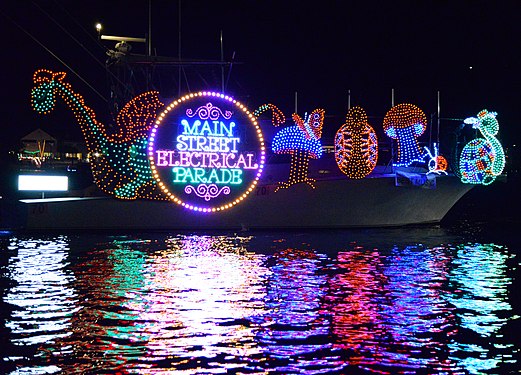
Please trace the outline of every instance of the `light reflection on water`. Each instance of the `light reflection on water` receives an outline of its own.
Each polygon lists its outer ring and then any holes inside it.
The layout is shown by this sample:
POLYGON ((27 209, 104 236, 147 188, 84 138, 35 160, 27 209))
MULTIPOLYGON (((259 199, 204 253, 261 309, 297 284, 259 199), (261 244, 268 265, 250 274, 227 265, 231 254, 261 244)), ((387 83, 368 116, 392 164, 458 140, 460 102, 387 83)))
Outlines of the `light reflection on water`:
MULTIPOLYGON (((350 240, 351 232, 332 233, 328 235, 302 236, 292 233, 259 234, 247 236, 229 235, 192 235, 121 237, 79 235, 46 238, 12 237, 0 257, 0 278, 2 293, 0 322, 2 371, 9 374, 96 373, 190 374, 199 373, 307 373, 440 373, 445 374, 518 373, 521 345, 512 327, 519 327, 519 311, 514 310, 511 298, 512 276, 520 264, 511 248, 490 244, 446 243, 443 233, 429 233, 435 244, 414 243, 385 246, 379 238, 378 248, 350 240)), ((367 232, 369 239, 378 232, 367 232)))
POLYGON ((76 293, 71 286, 74 282, 74 276, 68 268, 67 255, 69 249, 65 238, 59 238, 49 241, 28 240, 11 246, 16 247, 17 255, 10 258, 8 264, 9 276, 15 284, 4 297, 5 302, 21 308, 13 311, 11 318, 5 325, 11 332, 11 341, 17 345, 33 345, 48 342, 70 334, 70 320, 73 314, 78 310, 76 293))

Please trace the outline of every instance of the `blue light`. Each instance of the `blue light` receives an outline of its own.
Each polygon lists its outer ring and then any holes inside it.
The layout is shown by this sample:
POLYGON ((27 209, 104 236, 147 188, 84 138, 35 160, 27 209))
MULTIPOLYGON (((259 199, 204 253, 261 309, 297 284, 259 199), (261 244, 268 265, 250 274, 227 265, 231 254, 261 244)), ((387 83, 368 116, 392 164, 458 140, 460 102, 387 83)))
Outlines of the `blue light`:
POLYGON ((400 166, 405 167, 409 166, 414 162, 424 162, 424 156, 420 148, 416 139, 416 129, 417 125, 413 125, 415 126, 402 129, 398 128, 395 129, 398 140, 399 152, 399 157, 398 162, 393 164, 395 166, 400 166))
POLYGON ((289 126, 279 131, 275 136, 273 140, 272 147, 273 152, 278 153, 289 153, 294 150, 303 150, 309 152, 313 158, 320 158, 322 155, 322 145, 318 140, 311 138, 307 139, 301 129, 297 126, 289 126))
POLYGON ((419 146, 417 138, 422 135, 426 128, 427 122, 426 116, 422 110, 413 104, 403 103, 395 106, 390 109, 385 116, 383 124, 384 132, 390 137, 397 140, 398 146, 398 162, 392 165, 404 167, 410 166, 414 162, 423 162, 424 155, 420 146, 419 146))

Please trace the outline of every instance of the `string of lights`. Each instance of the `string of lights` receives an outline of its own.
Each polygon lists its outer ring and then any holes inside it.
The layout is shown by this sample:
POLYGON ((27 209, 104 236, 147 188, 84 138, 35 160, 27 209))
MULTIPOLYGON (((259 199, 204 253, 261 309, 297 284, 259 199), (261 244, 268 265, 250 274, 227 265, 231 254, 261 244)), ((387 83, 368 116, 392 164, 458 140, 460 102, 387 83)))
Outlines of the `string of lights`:
POLYGON ((313 188, 316 181, 308 176, 309 162, 310 158, 317 159, 322 156, 322 146, 320 141, 325 113, 324 109, 315 109, 311 114, 303 119, 297 114, 293 114, 292 118, 297 125, 287 127, 280 130, 275 136, 272 143, 272 152, 279 154, 287 154, 291 155, 289 178, 286 182, 280 182, 276 190, 283 188, 287 188, 298 183, 305 183, 313 188))
POLYGON ((448 163, 446 159, 441 155, 439 155, 439 149, 437 143, 433 144, 434 151, 434 155, 428 147, 424 147, 425 151, 425 157, 428 158, 427 165, 429 170, 427 174, 435 173, 433 174, 447 174, 448 163))
POLYGON ((119 130, 116 134, 108 134, 104 125, 97 120, 94 111, 86 105, 82 96, 74 92, 70 84, 64 81, 66 74, 62 72, 54 72, 45 69, 41 69, 35 72, 33 79, 36 86, 32 91, 31 103, 34 110, 42 114, 48 114, 54 109, 56 101, 56 95, 60 95, 68 107, 72 110, 85 138, 94 179, 98 187, 104 192, 115 196, 121 199, 134 199, 138 198, 157 199, 166 199, 157 188, 155 181, 152 177, 147 155, 148 133, 156 116, 156 111, 164 105, 158 98, 158 93, 153 91, 142 94, 130 101, 121 111, 117 118, 119 130))
POLYGON ((258 118, 260 115, 269 110, 271 110, 272 116, 272 124, 276 127, 280 125, 286 121, 285 117, 283 113, 279 108, 272 104, 268 103, 269 104, 264 104, 262 105, 253 112, 253 115, 258 118))
POLYGON ((265 159, 264 137, 255 115, 248 110, 241 102, 221 93, 203 91, 183 96, 172 102, 159 114, 151 131, 148 146, 148 156, 153 177, 166 197, 173 202, 193 211, 212 213, 227 210, 241 203, 255 188, 263 171, 265 159), (256 140, 250 144, 241 140, 241 136, 248 137, 256 140), (174 149, 170 150, 165 147, 172 144, 173 139, 174 149), (180 124, 176 127, 172 128, 171 124, 180 124))
MULTIPOLYGON (((257 185, 264 167, 265 157, 264 139, 257 118, 267 111, 271 111, 273 125, 278 126, 286 121, 284 114, 273 104, 264 104, 252 113, 243 104, 224 94, 204 91, 183 96, 165 107, 156 91, 146 92, 129 101, 116 116, 117 130, 111 133, 96 118, 94 111, 86 105, 82 96, 72 90, 71 85, 65 81, 66 74, 45 69, 35 71, 33 78, 35 86, 31 93, 31 105, 36 112, 47 115, 55 108, 57 95, 61 97, 74 114, 85 139, 94 179, 100 190, 121 199, 138 199, 169 200, 193 211, 216 212, 231 208, 243 201, 257 185), (165 124, 175 129, 165 130, 167 141, 158 141, 165 124)), ((278 130, 272 142, 272 152, 279 154, 289 154, 291 158, 288 180, 279 182, 275 191, 303 182, 315 189, 316 180, 309 177, 309 159, 320 159, 323 152, 321 141, 325 113, 324 109, 316 109, 302 117, 295 113, 291 116, 295 124, 278 130)), ((345 123, 336 132, 334 143, 335 158, 338 168, 350 179, 362 179, 374 171, 378 158, 378 139, 364 109, 357 106, 348 110, 345 123)), ((496 136, 499 130, 496 112, 483 111, 464 121, 480 131, 484 138, 474 139, 465 146, 460 157, 460 171, 462 183, 489 185, 505 168, 505 153, 496 136)), ((398 159, 394 166, 409 166, 415 162, 427 162, 428 173, 447 174, 447 160, 438 153, 438 146, 435 142, 433 154, 426 146, 422 151, 417 140, 425 131, 427 122, 425 114, 413 104, 398 104, 388 111, 383 122, 384 132, 398 143, 398 159)))
POLYGON ((357 106, 350 109, 346 116, 346 122, 340 127, 335 136, 334 144, 336 162, 340 170, 350 178, 355 179, 362 179, 372 172, 376 165, 378 158, 378 142, 376 134, 374 130, 368 123, 368 119, 365 111, 361 107, 357 106))
POLYGON ((423 162, 424 159, 422 151, 417 139, 424 133, 427 125, 427 120, 423 110, 412 104, 404 103, 393 106, 387 113, 384 118, 383 127, 385 134, 398 142, 398 161, 392 165, 398 167, 408 167, 414 162, 423 162))
POLYGON ((461 176, 462 183, 490 185, 502 172, 505 166, 505 154, 502 145, 496 137, 499 130, 499 124, 496 118, 497 112, 489 112, 485 109, 478 113, 477 118, 473 117, 467 118, 464 122, 471 125, 480 131, 484 138, 476 138, 466 144, 462 151, 459 164, 461 176))

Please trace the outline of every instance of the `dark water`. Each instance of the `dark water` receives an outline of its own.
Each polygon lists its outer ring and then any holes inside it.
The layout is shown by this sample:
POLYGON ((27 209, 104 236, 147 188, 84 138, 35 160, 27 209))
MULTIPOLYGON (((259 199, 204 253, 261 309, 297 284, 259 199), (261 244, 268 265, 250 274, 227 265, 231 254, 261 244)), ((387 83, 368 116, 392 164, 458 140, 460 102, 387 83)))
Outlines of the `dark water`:
POLYGON ((365 373, 388 374, 498 374, 519 373, 521 360, 519 281, 517 274, 520 265, 519 242, 498 231, 488 235, 486 228, 469 222, 454 229, 439 227, 354 231, 167 234, 102 235, 82 234, 60 235, 24 234, 3 234, 0 256, 1 309, 0 330, 1 374, 101 374, 105 373, 136 374, 352 374, 365 373))

